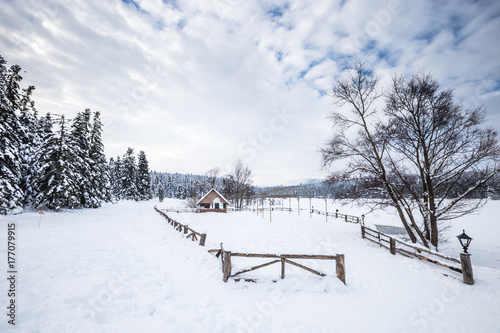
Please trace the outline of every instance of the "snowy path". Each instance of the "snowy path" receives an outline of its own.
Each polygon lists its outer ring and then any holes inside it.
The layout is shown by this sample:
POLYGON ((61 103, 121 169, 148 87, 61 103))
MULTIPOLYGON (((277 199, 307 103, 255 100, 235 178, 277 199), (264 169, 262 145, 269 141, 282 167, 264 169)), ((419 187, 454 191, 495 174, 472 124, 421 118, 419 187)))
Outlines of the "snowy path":
MULTIPOLYGON (((186 239, 153 210, 154 203, 125 202, 95 210, 83 210, 46 214, 38 230, 38 214, 30 213, 0 218, 0 256, 6 258, 6 224, 15 221, 18 231, 18 312, 16 330, 7 324, 5 317, 0 324, 1 332, 313 332, 412 332, 427 331, 454 332, 463 330, 463 318, 471 318, 466 332, 498 332, 500 328, 497 318, 500 311, 500 271, 492 268, 474 267, 476 283, 473 287, 461 284, 460 276, 417 261, 390 255, 387 251, 360 240, 358 225, 335 222, 324 223, 324 217, 297 216, 286 213, 274 213, 272 223, 251 213, 208 214, 173 214, 172 217, 198 231, 208 233, 206 248, 186 239), (335 276, 334 262, 313 263, 319 270, 333 275, 322 278, 287 266, 287 278, 276 283, 266 282, 255 284, 230 282, 223 284, 219 260, 206 251, 210 248, 218 248, 221 241, 227 250, 255 252, 345 254, 347 282, 345 287, 335 276)), ((271 265, 256 275, 266 280, 278 279, 280 270, 279 265, 271 265)), ((238 257, 234 262, 235 270, 253 264, 238 257)), ((7 287, 5 279, 0 286, 5 304, 7 287)))

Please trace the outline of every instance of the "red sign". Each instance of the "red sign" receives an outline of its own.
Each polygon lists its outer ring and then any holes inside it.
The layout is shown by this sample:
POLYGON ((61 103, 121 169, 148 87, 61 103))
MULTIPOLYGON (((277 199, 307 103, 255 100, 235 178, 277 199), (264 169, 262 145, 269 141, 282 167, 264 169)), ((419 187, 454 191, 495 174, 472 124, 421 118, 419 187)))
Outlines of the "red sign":
POLYGON ((40 211, 39 210, 38 214, 42 215, 46 213, 44 211, 40 211))

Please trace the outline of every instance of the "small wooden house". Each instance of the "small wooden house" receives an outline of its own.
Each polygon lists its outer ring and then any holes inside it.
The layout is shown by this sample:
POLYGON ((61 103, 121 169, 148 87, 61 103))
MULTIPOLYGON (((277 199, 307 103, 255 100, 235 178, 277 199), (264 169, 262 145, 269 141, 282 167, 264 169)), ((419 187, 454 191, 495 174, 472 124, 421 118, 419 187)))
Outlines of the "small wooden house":
POLYGON ((224 198, 217 190, 212 189, 207 193, 197 202, 197 206, 200 212, 221 212, 226 213, 227 206, 229 205, 229 201, 224 198))

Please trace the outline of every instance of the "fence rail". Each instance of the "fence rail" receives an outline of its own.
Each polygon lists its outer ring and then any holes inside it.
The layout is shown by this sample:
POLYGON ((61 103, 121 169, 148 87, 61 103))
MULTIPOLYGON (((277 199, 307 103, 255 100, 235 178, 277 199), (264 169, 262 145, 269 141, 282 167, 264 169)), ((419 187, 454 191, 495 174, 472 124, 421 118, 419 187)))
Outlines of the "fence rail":
POLYGON ((157 209, 165 213, 170 212, 180 213, 191 212, 195 212, 199 211, 195 208, 188 208, 185 207, 181 208, 175 208, 157 209))
POLYGON ((342 214, 337 211, 335 212, 326 212, 320 211, 316 209, 311 210, 313 214, 324 215, 331 217, 343 219, 345 222, 352 223, 359 223, 362 221, 359 217, 351 215, 346 214, 342 214))
POLYGON ((200 233, 188 227, 188 225, 184 225, 170 218, 164 211, 159 209, 155 206, 154 209, 167 220, 169 224, 171 224, 174 228, 176 230, 185 234, 187 239, 191 238, 192 241, 195 241, 199 239, 199 245, 201 246, 205 246, 206 238, 207 235, 205 234, 200 233))
MULTIPOLYGON (((217 257, 221 256, 223 277, 223 281, 227 282, 229 278, 233 278, 239 275, 265 267, 277 263, 281 263, 281 279, 285 279, 285 264, 289 264, 297 267, 319 276, 326 276, 326 274, 291 260, 289 259, 305 259, 328 260, 336 260, 336 276, 345 284, 345 260, 343 254, 337 254, 336 256, 326 255, 311 255, 289 254, 265 254, 243 253, 233 252, 224 250, 221 244, 221 249, 217 249, 209 250, 210 253, 216 253, 217 257), (233 274, 231 271, 231 257, 264 258, 269 258, 276 259, 269 262, 241 270, 233 274)), ((248 282, 256 282, 256 279, 242 279, 248 282)), ((241 279, 237 277, 236 281, 240 281, 241 279)))
POLYGON ((459 273, 463 273, 461 268, 453 267, 451 263, 461 263, 459 259, 453 258, 431 250, 413 245, 392 237, 388 235, 372 229, 361 224, 361 233, 363 238, 375 243, 389 250, 394 255, 398 253, 404 256, 412 258, 416 258, 427 261, 432 263, 452 270, 459 273), (449 262, 449 263, 444 263, 437 260, 420 254, 424 252, 449 262), (417 253, 411 251, 416 249, 417 253))

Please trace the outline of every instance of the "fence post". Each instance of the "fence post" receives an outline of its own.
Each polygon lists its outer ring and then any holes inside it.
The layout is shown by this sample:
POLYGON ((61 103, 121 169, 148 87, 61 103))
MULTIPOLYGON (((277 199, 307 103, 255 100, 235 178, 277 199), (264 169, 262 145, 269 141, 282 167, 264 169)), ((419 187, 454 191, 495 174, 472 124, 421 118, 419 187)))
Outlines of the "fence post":
POLYGON ((282 257, 281 260, 281 279, 284 279, 285 277, 285 258, 282 257))
POLYGON ((325 217, 327 223, 328 221, 328 209, 327 200, 325 197, 325 217))
POLYGON ((272 221, 272 203, 271 199, 269 199, 269 203, 270 215, 270 224, 272 221))
POLYGON ((184 234, 187 234, 188 232, 188 225, 184 225, 184 234))
POLYGON ((208 236, 204 233, 205 234, 201 234, 199 245, 201 246, 205 246, 206 236, 208 236))
POLYGON ((312 199, 310 196, 309 200, 310 198, 309 202, 310 200, 310 218, 312 218, 312 212, 313 214, 312 207, 312 199))
POLYGON ((222 263, 223 277, 223 281, 226 283, 231 275, 231 252, 229 251, 222 251, 222 263))
POLYGON ((395 239, 391 237, 389 240, 390 240, 390 250, 391 254, 395 255, 396 253, 396 244, 395 239))
POLYGON ((474 283, 473 272, 470 258, 470 254, 466 253, 460 253, 460 258, 463 277, 463 282, 464 284, 473 285, 474 283))
POLYGON ((363 225, 361 225, 361 233, 363 240, 365 237, 365 226, 363 225))
POLYGON ((346 284, 345 279, 345 264, 344 255, 342 254, 337 254, 336 265, 336 273, 338 278, 345 284, 346 284))

